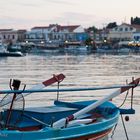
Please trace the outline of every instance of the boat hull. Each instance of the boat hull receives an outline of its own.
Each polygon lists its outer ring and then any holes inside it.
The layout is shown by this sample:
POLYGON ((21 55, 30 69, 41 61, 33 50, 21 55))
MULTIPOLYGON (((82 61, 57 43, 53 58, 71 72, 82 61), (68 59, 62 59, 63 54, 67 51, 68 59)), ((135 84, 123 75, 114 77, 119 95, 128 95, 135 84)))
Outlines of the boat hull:
POLYGON ((108 139, 108 135, 111 131, 113 129, 108 129, 108 130, 95 134, 88 135, 76 138, 68 139, 71 140, 107 140, 108 139))
MULTIPOLYGON (((108 101, 97 108, 97 111, 92 111, 88 113, 90 114, 86 114, 87 116, 82 116, 82 119, 86 119, 88 115, 92 120, 95 116, 96 120, 91 123, 81 124, 80 123, 72 126, 63 128, 59 128, 59 129, 48 126, 43 126, 38 122, 33 121, 28 118, 24 117, 20 123, 15 130, 14 129, 4 129, 0 131, 0 140, 11 140, 16 138, 16 140, 68 140, 104 140, 108 135, 111 131, 113 127, 117 124, 119 117, 119 113, 120 115, 119 109, 115 108, 117 107, 108 101), (100 116, 96 114, 99 112, 100 116)), ((51 124, 52 118, 53 116, 54 120, 56 117, 58 119, 66 117, 83 108, 96 101, 92 101, 78 102, 72 103, 58 102, 59 101, 55 102, 55 106, 50 107, 38 108, 33 108, 25 109, 24 111, 24 115, 28 116, 32 116, 32 119, 35 118, 44 122, 51 124)), ((12 113, 16 115, 20 110, 16 110, 12 112, 12 113)), ((16 118, 16 116, 13 117, 16 118)), ((53 122, 52 125, 53 127, 53 122)))
MULTIPOLYGON (((16 140, 32 140, 30 139, 35 140, 103 140, 107 138, 109 133, 111 132, 112 128, 109 129, 101 132, 99 132, 92 134, 87 134, 89 135, 83 134, 85 135, 79 136, 77 135, 76 130, 74 133, 76 134, 72 134, 69 132, 70 133, 64 132, 67 133, 63 136, 60 135, 63 133, 59 133, 60 130, 52 132, 39 132, 35 131, 31 133, 32 132, 20 132, 16 131, 16 133, 12 133, 12 131, 10 132, 8 131, 7 133, 6 131, 0 132, 0 140, 10 140, 15 139, 16 136, 16 140)), ((80 135, 83 133, 79 134, 80 135)), ((86 130, 85 132, 87 132, 86 130)))
POLYGON ((0 52, 0 57, 9 57, 7 56, 12 57, 19 57, 23 56, 23 54, 19 52, 0 52))

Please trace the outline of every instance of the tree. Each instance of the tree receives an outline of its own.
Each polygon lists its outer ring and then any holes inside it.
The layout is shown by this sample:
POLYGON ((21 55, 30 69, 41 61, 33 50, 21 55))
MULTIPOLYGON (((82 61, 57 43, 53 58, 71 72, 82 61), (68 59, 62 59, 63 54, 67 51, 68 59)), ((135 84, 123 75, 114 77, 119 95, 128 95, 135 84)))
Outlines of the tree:
POLYGON ((86 29, 89 34, 90 37, 90 39, 85 42, 88 43, 91 42, 91 40, 95 40, 97 31, 98 32, 98 29, 95 26, 93 26, 86 29), (90 40, 90 39, 92 39, 90 40))
POLYGON ((87 45, 91 45, 92 39, 91 38, 87 38, 85 41, 86 46, 87 45))
POLYGON ((131 19, 131 21, 130 22, 132 26, 134 20, 132 16, 131 19))
POLYGON ((91 27, 87 28, 87 30, 88 32, 93 31, 95 33, 99 30, 94 26, 91 27))
POLYGON ((117 27, 117 23, 116 22, 113 22, 109 23, 106 27, 107 29, 111 29, 115 27, 117 27))
POLYGON ((136 25, 140 25, 140 18, 136 16, 135 18, 131 17, 131 25, 136 24, 136 25))

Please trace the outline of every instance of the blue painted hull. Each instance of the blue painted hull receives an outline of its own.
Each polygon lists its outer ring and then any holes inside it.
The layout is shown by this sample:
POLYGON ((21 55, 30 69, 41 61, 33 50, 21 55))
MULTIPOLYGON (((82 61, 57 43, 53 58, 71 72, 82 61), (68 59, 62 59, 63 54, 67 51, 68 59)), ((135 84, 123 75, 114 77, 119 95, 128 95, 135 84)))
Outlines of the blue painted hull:
MULTIPOLYGON (((88 111, 87 117, 83 116, 82 119, 95 117, 96 119, 94 122, 86 124, 78 124, 73 126, 60 129, 56 129, 50 126, 54 126, 52 122, 54 122, 60 119, 68 116, 89 105, 96 101, 88 101, 82 102, 68 103, 56 101, 54 106, 50 107, 39 108, 27 108, 22 115, 22 119, 17 123, 15 127, 12 128, 13 124, 12 123, 12 119, 11 120, 11 124, 8 125, 12 127, 8 129, 9 130, 4 129, 0 131, 0 140, 12 140, 16 138, 16 140, 62 140, 67 139, 71 140, 76 139, 78 140, 93 138, 99 139, 107 135, 116 124, 117 124, 120 112, 119 109, 117 109, 115 105, 109 102, 107 102, 100 106, 96 109, 89 112, 88 111), (49 124, 49 126, 47 126, 43 125, 38 122, 34 121, 31 117, 35 118, 40 121, 49 124), (31 128, 30 130, 28 129, 31 128)), ((15 116, 13 118, 16 118, 16 115, 22 110, 15 110, 11 113, 15 116)), ((4 112, 3 116, 7 114, 8 113, 4 112)))

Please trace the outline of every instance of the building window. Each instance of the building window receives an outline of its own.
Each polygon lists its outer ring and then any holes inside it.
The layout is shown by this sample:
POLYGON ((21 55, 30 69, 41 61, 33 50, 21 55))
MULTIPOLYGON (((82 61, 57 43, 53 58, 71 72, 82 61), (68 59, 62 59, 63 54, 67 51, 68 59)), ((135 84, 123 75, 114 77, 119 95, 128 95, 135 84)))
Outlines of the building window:
POLYGON ((126 26, 125 31, 128 31, 128 28, 126 26))
POLYGON ((123 31, 123 28, 120 28, 119 31, 123 31))
POLYGON ((6 39, 6 37, 7 36, 3 35, 3 39, 6 39))
POLYGON ((58 35, 58 41, 60 39, 60 35, 58 35))
POLYGON ((131 32, 133 29, 131 26, 130 28, 131 32))
POLYGON ((8 35, 8 39, 10 39, 10 35, 8 35))
POLYGON ((116 27, 115 30, 116 31, 119 29, 116 27))
POLYGON ((134 38, 137 42, 138 40, 139 42, 140 36, 134 36, 134 38))
POLYGON ((54 39, 55 41, 57 37, 55 36, 57 35, 54 35, 54 39))
POLYGON ((12 35, 12 39, 15 39, 15 37, 16 36, 12 35))

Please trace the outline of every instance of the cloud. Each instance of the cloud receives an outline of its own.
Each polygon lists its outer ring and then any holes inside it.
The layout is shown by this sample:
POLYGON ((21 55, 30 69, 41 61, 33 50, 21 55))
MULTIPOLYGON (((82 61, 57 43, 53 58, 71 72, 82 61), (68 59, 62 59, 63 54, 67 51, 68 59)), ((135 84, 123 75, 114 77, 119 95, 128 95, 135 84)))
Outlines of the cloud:
POLYGON ((108 23, 106 22, 110 20, 109 19, 102 17, 97 16, 93 14, 87 14, 80 12, 63 12, 65 13, 61 13, 61 14, 48 17, 49 16, 37 17, 31 18, 31 16, 27 16, 23 17, 14 15, 7 15, 9 16, 3 15, 1 12, 0 19, 0 27, 5 28, 5 27, 16 28, 14 29, 21 27, 21 28, 25 28, 29 29, 33 27, 34 26, 48 26, 50 24, 70 25, 82 25, 84 27, 94 26, 99 27, 101 28, 103 25, 103 23, 108 23))
POLYGON ((37 6, 41 7, 42 5, 53 4, 59 4, 63 5, 61 4, 69 5, 73 5, 73 3, 66 0, 35 0, 33 1, 25 0, 23 1, 15 1, 14 4, 16 5, 28 7, 39 7, 37 6))
POLYGON ((49 1, 49 3, 58 4, 67 4, 65 5, 69 4, 73 5, 75 3, 70 2, 72 1, 64 0, 43 0, 43 1, 48 3, 49 1))
POLYGON ((52 19, 42 20, 42 22, 45 22, 55 23, 62 24, 75 24, 82 25, 80 24, 85 25, 89 25, 89 23, 92 23, 90 22, 95 21, 96 17, 95 15, 86 14, 82 13, 74 12, 66 12, 64 13, 63 13, 60 15, 56 17, 50 18, 52 19))
MULTIPOLYGON (((99 19, 98 17, 93 14, 92 16, 92 14, 88 14, 77 12, 67 12, 59 14, 59 16, 55 16, 48 18, 44 19, 46 18, 40 18, 33 21, 37 26, 46 25, 44 26, 51 24, 69 25, 82 25, 84 27, 94 26, 99 25, 100 20, 99 19)), ((101 22, 104 23, 104 21, 101 22)))
POLYGON ((17 1, 13 3, 15 4, 15 5, 28 7, 38 7, 40 5, 36 3, 32 3, 21 1, 17 1))
POLYGON ((30 26, 36 22, 36 20, 24 18, 17 17, 7 16, 0 16, 0 22, 1 20, 0 25, 0 27, 3 28, 15 28, 13 29, 22 28, 27 28, 28 29, 32 27, 30 26))
POLYGON ((5 23, 12 23, 19 22, 17 23, 22 22, 20 23, 28 21, 30 20, 31 21, 34 19, 28 19, 16 17, 8 16, 1 16, 0 18, 1 24, 2 22, 5 23))
POLYGON ((92 20, 90 19, 95 18, 95 15, 88 14, 75 12, 66 12, 63 14, 63 18, 69 18, 77 21, 78 20, 85 20, 83 21, 88 20, 92 20))
POLYGON ((53 16, 52 18, 48 19, 49 18, 45 19, 40 19, 39 21, 40 23, 49 24, 54 23, 66 25, 66 24, 71 25, 82 25, 83 27, 96 26, 98 28, 102 28, 104 25, 105 24, 109 23, 111 20, 112 22, 117 20, 114 19, 113 21, 113 19, 108 17, 109 18, 101 16, 97 16, 93 14, 88 14, 77 12, 66 12, 64 13, 63 13, 58 16, 53 16))

